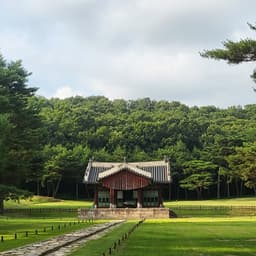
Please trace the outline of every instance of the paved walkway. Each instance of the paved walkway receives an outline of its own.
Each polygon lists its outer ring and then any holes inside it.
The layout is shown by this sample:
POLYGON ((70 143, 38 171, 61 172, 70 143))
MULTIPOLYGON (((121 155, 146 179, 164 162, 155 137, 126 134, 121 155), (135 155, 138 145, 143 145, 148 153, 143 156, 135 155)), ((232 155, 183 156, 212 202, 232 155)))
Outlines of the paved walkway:
POLYGON ((124 222, 122 221, 113 221, 115 222, 110 222, 83 229, 46 240, 11 250, 0 253, 0 256, 40 256, 44 255, 59 256, 63 256, 78 247, 82 244, 89 240, 97 239, 102 236, 110 230, 124 222))

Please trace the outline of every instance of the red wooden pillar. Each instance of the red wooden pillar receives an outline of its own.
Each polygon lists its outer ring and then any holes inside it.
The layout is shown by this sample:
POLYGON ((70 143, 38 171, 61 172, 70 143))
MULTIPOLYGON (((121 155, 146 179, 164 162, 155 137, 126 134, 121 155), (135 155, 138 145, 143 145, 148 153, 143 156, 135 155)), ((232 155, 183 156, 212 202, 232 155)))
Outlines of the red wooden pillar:
POLYGON ((94 208, 98 208, 98 189, 96 185, 94 188, 94 208))
POLYGON ((163 207, 163 203, 162 192, 162 187, 160 187, 158 188, 159 200, 159 207, 163 207))
POLYGON ((142 189, 138 189, 140 190, 137 190, 137 208, 142 208, 142 189))
POLYGON ((115 208, 116 206, 116 191, 112 188, 110 188, 110 208, 115 208))

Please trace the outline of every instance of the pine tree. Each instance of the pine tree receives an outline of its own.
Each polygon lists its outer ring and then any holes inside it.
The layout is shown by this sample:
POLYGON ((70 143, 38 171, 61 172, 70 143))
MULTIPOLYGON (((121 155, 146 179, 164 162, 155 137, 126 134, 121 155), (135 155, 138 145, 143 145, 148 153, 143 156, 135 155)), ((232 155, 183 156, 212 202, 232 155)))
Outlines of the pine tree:
MULTIPOLYGON (((256 61, 256 40, 255 40, 247 38, 236 42, 229 40, 227 40, 222 43, 224 47, 224 49, 205 50, 199 54, 203 57, 210 58, 218 60, 223 60, 227 61, 228 64, 238 64, 244 62, 252 62, 256 61)), ((251 77, 256 83, 256 69, 252 73, 251 77)), ((254 26, 248 23, 248 25, 252 30, 256 31, 256 26, 254 26)))

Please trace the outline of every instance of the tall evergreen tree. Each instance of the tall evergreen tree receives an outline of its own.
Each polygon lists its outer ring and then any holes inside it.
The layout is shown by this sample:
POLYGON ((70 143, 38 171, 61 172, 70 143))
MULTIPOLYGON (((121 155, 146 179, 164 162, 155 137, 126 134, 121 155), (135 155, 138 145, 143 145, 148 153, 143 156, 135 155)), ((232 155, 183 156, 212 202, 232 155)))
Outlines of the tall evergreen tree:
POLYGON ((214 171, 216 170, 217 166, 213 163, 200 160, 192 160, 185 163, 184 164, 184 172, 187 176, 186 178, 180 181, 181 187, 185 189, 192 190, 196 190, 198 199, 202 199, 202 194, 203 190, 207 189, 212 185, 214 184, 214 171))
POLYGON ((5 191, 8 187, 8 185, 13 185, 20 186, 22 182, 24 182, 26 175, 31 168, 31 164, 38 145, 38 128, 40 125, 40 120, 38 116, 38 111, 29 106, 28 101, 33 96, 37 89, 28 87, 28 78, 30 74, 22 66, 21 61, 10 62, 8 63, 0 54, 0 128, 2 128, 0 134, 0 183, 1 187, 0 194, 0 198, 2 199, 10 195, 10 190, 17 196, 23 193, 22 190, 16 190, 13 186, 9 187, 9 191, 5 191))
MULTIPOLYGON (((244 62, 255 62, 256 60, 256 40, 251 39, 247 38, 248 39, 242 39, 239 41, 235 42, 231 40, 227 40, 223 42, 224 49, 205 50, 199 54, 203 57, 210 58, 212 58, 218 60, 224 60, 228 62, 230 64, 238 64, 244 62)), ((256 69, 252 73, 251 77, 256 83, 256 69)), ((249 27, 253 30, 256 31, 256 26, 254 26, 248 23, 249 27)))

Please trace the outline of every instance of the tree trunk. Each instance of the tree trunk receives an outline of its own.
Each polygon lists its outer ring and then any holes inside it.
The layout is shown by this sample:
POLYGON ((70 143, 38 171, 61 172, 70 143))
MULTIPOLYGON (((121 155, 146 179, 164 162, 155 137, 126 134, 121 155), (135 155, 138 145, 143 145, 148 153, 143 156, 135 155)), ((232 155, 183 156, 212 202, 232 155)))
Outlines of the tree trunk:
POLYGON ((37 182, 36 187, 37 185, 36 190, 37 192, 36 193, 39 197, 40 193, 40 181, 41 180, 37 179, 37 182))
POLYGON ((230 195, 230 184, 227 176, 227 183, 226 181, 227 185, 227 196, 229 199, 230 195))
POLYGON ((47 193, 48 198, 50 195, 50 185, 48 181, 46 185, 47 193))
POLYGON ((178 183, 177 188, 177 192, 176 199, 179 200, 180 188, 178 183))
POLYGON ((240 186, 240 196, 242 196, 244 192, 243 189, 243 181, 241 179, 240 186))
POLYGON ((185 191, 185 200, 188 200, 188 193, 186 188, 185 191))
POLYGON ((238 178, 236 176, 235 181, 236 195, 238 198, 240 195, 240 194, 238 182, 238 178))
POLYGON ((202 188, 198 188, 196 189, 197 193, 197 199, 200 200, 202 199, 202 188))
POLYGON ((218 169, 217 185, 217 199, 220 199, 220 174, 218 169))
POLYGON ((79 194, 79 185, 77 181, 76 183, 76 200, 78 200, 79 194))
POLYGON ((89 191, 88 188, 87 184, 85 184, 85 199, 90 199, 89 191))
POLYGON ((196 190, 197 194, 197 198, 199 201, 200 197, 199 193, 200 195, 199 190, 198 188, 196 190))
POLYGON ((59 188, 62 177, 59 177, 58 181, 57 182, 56 186, 53 192, 53 197, 55 198, 57 193, 58 193, 59 188))
POLYGON ((3 214, 4 210, 4 200, 1 196, 0 198, 0 214, 3 214))

